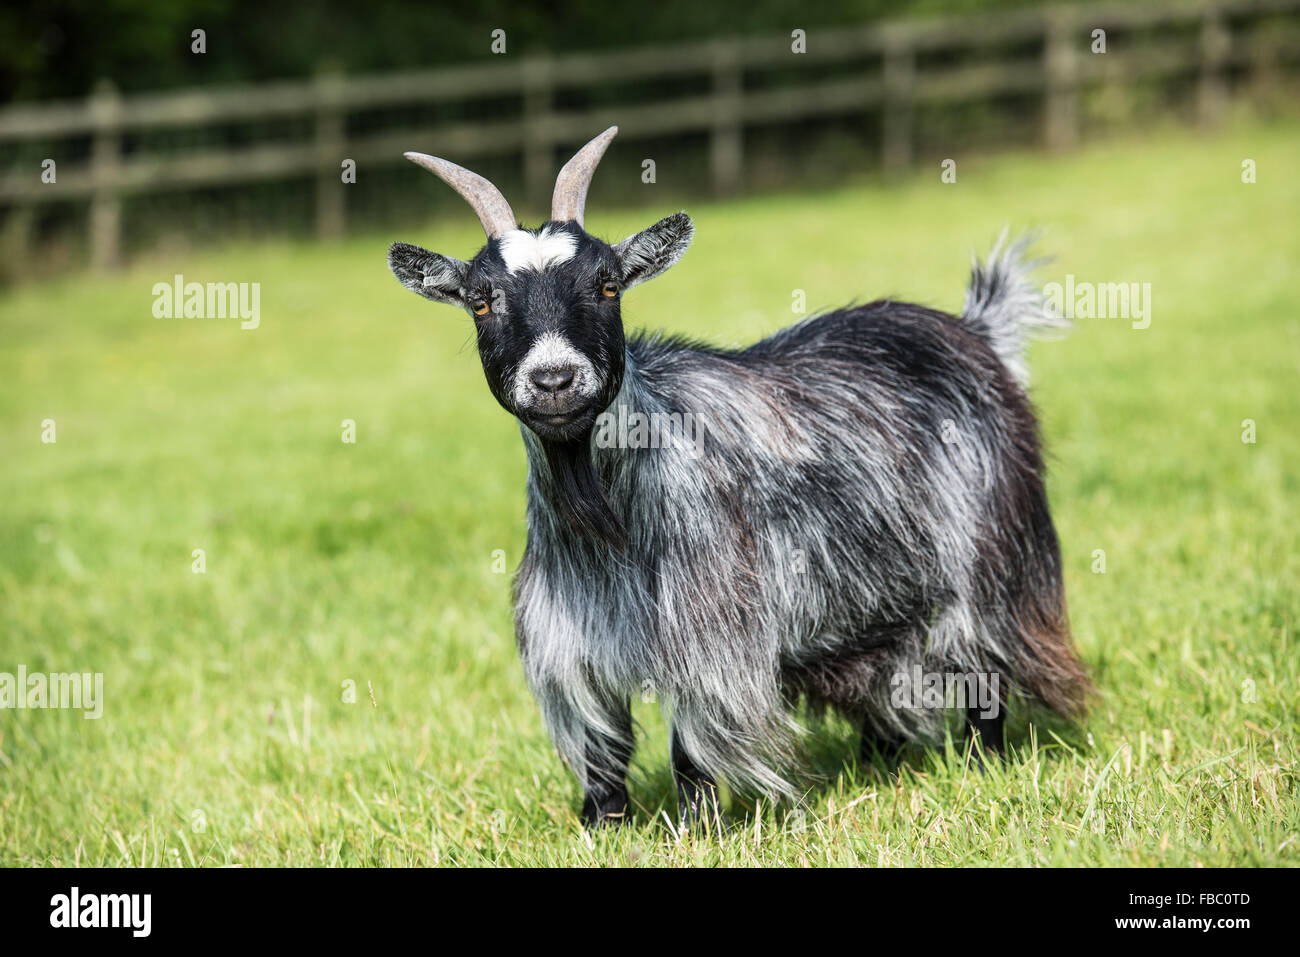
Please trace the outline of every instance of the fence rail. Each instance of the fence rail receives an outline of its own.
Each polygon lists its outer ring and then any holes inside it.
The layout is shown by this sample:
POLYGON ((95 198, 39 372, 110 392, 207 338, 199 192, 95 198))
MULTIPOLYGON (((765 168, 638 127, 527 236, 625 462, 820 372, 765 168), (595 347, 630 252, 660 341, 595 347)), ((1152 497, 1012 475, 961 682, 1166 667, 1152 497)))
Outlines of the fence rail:
POLYGON ((607 53, 523 58, 458 68, 349 77, 327 74, 305 81, 124 96, 105 82, 85 99, 0 109, 0 144, 90 137, 90 161, 58 167, 56 183, 43 183, 39 168, 0 173, 0 204, 15 206, 63 200, 90 200, 89 235, 92 263, 109 268, 120 258, 122 195, 304 176, 316 177, 316 225, 321 237, 337 236, 345 228, 345 191, 339 188, 342 159, 373 165, 400 163, 402 151, 417 146, 466 159, 495 155, 519 156, 529 197, 547 195, 554 148, 579 143, 604 126, 619 124, 622 140, 707 132, 712 186, 719 195, 737 190, 743 177, 745 127, 759 124, 876 111, 881 117, 880 161, 886 170, 904 170, 913 160, 916 106, 975 101, 1002 95, 1042 93, 1041 136, 1047 148, 1067 148, 1080 136, 1080 93, 1095 84, 1184 75, 1196 77, 1199 118, 1213 124, 1226 106, 1229 70, 1267 72, 1300 59, 1292 37, 1249 29, 1267 17, 1300 15, 1300 0, 1226 0, 1129 6, 1053 7, 983 18, 948 18, 816 31, 806 37, 806 53, 794 54, 790 37, 736 38, 607 53), (315 132, 302 140, 182 153, 122 153, 123 136, 138 131, 260 121, 309 117, 315 132), (347 118, 367 111, 419 104, 455 103, 497 95, 519 97, 520 115, 512 119, 444 124, 349 136, 347 118), (555 107, 556 92, 679 77, 703 78, 709 90, 654 102, 566 110, 555 107), (765 70, 860 61, 866 64, 858 75, 766 88, 745 81, 765 70), (1090 55, 1093 29, 1123 31, 1197 28, 1197 43, 1160 39, 1129 49, 1112 43, 1103 57, 1090 55), (999 55, 987 61, 933 67, 920 61, 934 51, 980 52, 1018 43, 1034 46, 1035 54, 999 55))

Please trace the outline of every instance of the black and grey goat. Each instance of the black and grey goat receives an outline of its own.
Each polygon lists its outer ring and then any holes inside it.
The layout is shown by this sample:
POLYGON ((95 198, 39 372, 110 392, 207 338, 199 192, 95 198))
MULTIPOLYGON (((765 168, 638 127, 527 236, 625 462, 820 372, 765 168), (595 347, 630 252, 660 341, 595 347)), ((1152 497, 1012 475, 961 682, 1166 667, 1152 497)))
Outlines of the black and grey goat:
MULTIPOLYGON (((1014 245, 976 266, 960 318, 915 305, 880 301, 810 318, 739 351, 646 333, 625 338, 620 312, 621 295, 679 261, 693 236, 691 219, 679 212, 611 246, 583 229, 587 185, 616 128, 609 129, 581 149, 558 175, 550 220, 535 230, 520 228, 501 191, 480 176, 434 156, 405 154, 452 185, 475 209, 487 234, 487 244, 468 263, 397 242, 388 261, 403 286, 472 313, 486 382, 499 403, 519 420, 528 459, 528 543, 515 584, 517 647, 555 745, 584 789, 583 819, 594 825, 626 814, 625 775, 634 744, 629 697, 650 686, 671 709, 671 759, 685 816, 698 813, 718 774, 739 787, 773 797, 791 796, 799 701, 838 708, 880 746, 940 737, 945 709, 897 705, 899 675, 941 673, 1002 676, 1001 700, 1010 689, 1067 717, 1080 714, 1089 685, 1069 639, 1058 542, 1048 508, 1036 422, 1025 392, 1022 352, 1027 333, 1052 323, 1014 245), (602 427, 636 417, 696 423, 696 442, 596 441, 602 427)), ((968 722, 988 746, 1001 746, 1002 711, 967 710, 968 722)))

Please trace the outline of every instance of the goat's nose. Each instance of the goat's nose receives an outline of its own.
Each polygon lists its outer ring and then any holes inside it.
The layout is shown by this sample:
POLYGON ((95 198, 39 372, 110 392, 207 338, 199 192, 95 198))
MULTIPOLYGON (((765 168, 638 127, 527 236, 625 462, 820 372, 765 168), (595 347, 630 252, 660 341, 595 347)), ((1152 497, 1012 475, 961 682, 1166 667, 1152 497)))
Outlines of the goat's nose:
POLYGON ((556 367, 537 370, 531 374, 531 380, 536 387, 544 392, 553 394, 563 391, 572 385, 574 378, 575 371, 573 367, 556 367))

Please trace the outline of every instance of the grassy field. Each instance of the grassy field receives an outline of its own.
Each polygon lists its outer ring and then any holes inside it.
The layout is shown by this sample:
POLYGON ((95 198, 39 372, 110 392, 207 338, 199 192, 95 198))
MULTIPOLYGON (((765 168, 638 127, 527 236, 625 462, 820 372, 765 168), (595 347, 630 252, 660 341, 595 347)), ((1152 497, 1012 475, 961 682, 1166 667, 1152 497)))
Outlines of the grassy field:
MULTIPOLYGON (((1121 319, 1080 320, 1070 338, 1033 349, 1034 390, 1051 455, 1051 484, 1077 641, 1103 695, 1083 728, 1033 727, 1019 714, 1012 759, 980 776, 951 750, 910 752, 898 767, 856 765, 851 731, 832 723, 811 750, 825 781, 798 811, 734 808, 744 827, 718 840, 674 833, 663 721, 654 704, 636 703, 643 733, 632 780, 634 826, 589 837, 576 823, 577 789, 552 752, 513 651, 508 579, 524 547, 524 455, 516 426, 485 390, 466 316, 404 292, 385 269, 385 246, 398 238, 466 257, 482 242, 471 213, 435 227, 356 237, 332 248, 283 242, 158 257, 111 279, 77 275, 0 296, 0 670, 103 672, 103 717, 92 721, 71 710, 0 710, 0 865, 474 865, 478 864, 1295 865, 1300 859, 1297 759, 1300 449, 1299 126, 1244 123, 1209 139, 1167 131, 1061 158, 1019 155, 959 162, 957 184, 941 185, 937 165, 898 185, 866 181, 834 191, 691 205, 698 238, 681 266, 628 296, 625 319, 730 343, 746 343, 791 321, 792 290, 805 289, 810 310, 887 295, 958 309, 972 250, 986 250, 1003 224, 1045 227, 1043 281, 1150 282, 1150 328, 1121 319), (154 319, 152 285, 180 273, 189 281, 261 282, 261 327, 243 332, 235 319, 154 319), (1258 183, 1241 183, 1242 158, 1257 161, 1258 183), (54 419, 57 442, 42 443, 43 420, 54 419), (356 422, 356 443, 342 442, 343 420, 356 422)), ((613 240, 678 207, 651 197, 643 210, 593 211, 587 226, 613 240)))

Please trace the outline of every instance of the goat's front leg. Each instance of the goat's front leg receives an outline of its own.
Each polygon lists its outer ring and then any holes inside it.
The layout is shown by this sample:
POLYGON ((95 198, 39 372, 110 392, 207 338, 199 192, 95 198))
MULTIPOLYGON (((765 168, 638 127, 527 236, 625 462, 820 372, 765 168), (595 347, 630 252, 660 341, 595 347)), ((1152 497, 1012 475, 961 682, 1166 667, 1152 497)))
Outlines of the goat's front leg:
POLYGON ((679 819, 689 827, 696 828, 703 826, 718 829, 725 823, 721 810, 716 782, 709 773, 699 768, 686 752, 681 743, 678 731, 673 729, 670 739, 670 755, 677 792, 679 819))
POLYGON ((629 806, 629 797, 626 785, 626 775, 633 748, 633 738, 630 705, 626 700, 609 706, 608 717, 611 725, 618 733, 615 738, 594 729, 588 729, 585 753, 584 798, 581 815, 583 823, 590 829, 626 823, 629 806))
POLYGON ((987 759, 1002 757, 1004 752, 1004 715, 1000 709, 991 717, 985 717, 981 709, 977 707, 967 708, 965 720, 968 737, 974 740, 972 749, 976 766, 983 770, 987 759))

